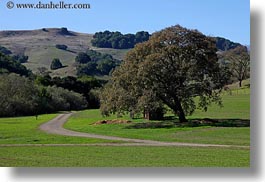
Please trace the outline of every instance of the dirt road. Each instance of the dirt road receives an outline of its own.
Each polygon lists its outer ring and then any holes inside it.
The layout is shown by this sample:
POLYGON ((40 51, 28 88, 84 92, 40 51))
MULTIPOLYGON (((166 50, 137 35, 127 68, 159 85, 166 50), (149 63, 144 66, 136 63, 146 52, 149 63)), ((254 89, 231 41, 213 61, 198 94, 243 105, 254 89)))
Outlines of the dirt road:
MULTIPOLYGON (((244 148, 249 148, 249 146, 224 145, 212 144, 201 144, 191 143, 169 142, 164 142, 148 140, 136 139, 125 138, 119 137, 100 135, 95 134, 78 132, 69 130, 63 128, 64 123, 66 123, 68 119, 72 114, 73 113, 69 113, 65 114, 61 114, 56 117, 48 122, 43 124, 40 126, 40 130, 45 131, 46 133, 62 135, 67 136, 84 137, 89 138, 93 138, 109 140, 115 140, 119 141, 128 142, 129 143, 111 143, 89 144, 54 144, 57 145, 64 145, 66 146, 71 145, 84 146, 82 145, 89 146, 103 146, 101 145, 108 146, 177 146, 198 147, 220 147, 225 148, 229 147, 244 148)), ((46 144, 49 145, 54 145, 52 144, 46 144)), ((43 146, 42 144, 39 145, 43 146)))

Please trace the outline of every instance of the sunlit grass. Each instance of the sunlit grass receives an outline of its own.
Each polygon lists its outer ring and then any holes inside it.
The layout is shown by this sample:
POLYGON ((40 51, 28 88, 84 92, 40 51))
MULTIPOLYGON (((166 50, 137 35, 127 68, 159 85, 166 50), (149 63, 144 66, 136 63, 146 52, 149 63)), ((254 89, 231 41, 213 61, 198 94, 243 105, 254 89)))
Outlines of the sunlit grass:
POLYGON ((64 136, 48 134, 38 129, 39 125, 50 120, 54 118, 58 114, 48 114, 44 115, 39 115, 37 121, 35 117, 35 116, 24 117, 6 118, 1 118, 0 121, 0 144, 35 144, 39 143, 43 144, 50 143, 88 143, 109 142, 113 142, 111 141, 97 139, 83 138, 81 138, 64 136))
POLYGON ((36 167, 249 167, 250 163, 250 159, 249 150, 240 149, 216 148, 206 148, 184 147, 113 147, 109 146, 99 147, 79 147, 7 147, 6 148, 0 147, 0 166, 8 166, 23 167, 27 166, 36 167))

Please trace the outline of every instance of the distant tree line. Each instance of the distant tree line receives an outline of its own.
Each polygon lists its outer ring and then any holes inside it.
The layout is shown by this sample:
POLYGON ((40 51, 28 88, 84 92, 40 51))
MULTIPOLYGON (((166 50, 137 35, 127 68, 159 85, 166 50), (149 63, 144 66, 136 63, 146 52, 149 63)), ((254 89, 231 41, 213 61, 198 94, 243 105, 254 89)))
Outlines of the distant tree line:
MULTIPOLYGON (((111 32, 107 30, 103 32, 96 32, 93 37, 93 39, 91 42, 93 46, 103 48, 125 49, 135 48, 134 47, 137 43, 141 43, 149 40, 150 36, 151 36, 148 32, 144 31, 140 31, 135 34, 121 34, 123 33, 117 31, 115 32, 111 32)), ((220 37, 215 37, 216 41, 216 46, 218 50, 225 51, 236 48, 237 46, 241 46, 241 44, 233 42, 227 39, 220 37)))
POLYGON ((116 32, 105 31, 103 32, 98 32, 93 36, 93 40, 91 42, 93 46, 103 48, 125 49, 133 48, 137 43, 140 43, 149 40, 150 36, 150 35, 148 32, 144 31, 137 32, 136 34, 123 34, 120 32, 116 31, 116 32))
POLYGON ((32 72, 29 70, 18 61, 12 57, 8 55, 6 55, 0 52, 0 73, 16 73, 23 76, 28 76, 32 75, 32 72))

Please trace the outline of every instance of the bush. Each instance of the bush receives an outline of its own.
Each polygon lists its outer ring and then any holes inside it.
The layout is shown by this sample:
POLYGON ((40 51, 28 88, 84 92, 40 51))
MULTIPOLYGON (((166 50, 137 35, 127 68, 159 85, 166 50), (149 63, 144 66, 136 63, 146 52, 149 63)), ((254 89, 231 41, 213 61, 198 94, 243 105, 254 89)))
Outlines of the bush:
POLYGON ((85 99, 81 94, 58 87, 52 86, 53 87, 49 87, 51 86, 47 87, 47 92, 50 98, 50 107, 51 107, 53 111, 72 110, 79 110, 84 109, 87 107, 87 103, 85 99))
POLYGON ((58 49, 65 50, 67 50, 68 46, 61 44, 56 44, 56 46, 54 46, 58 49))
POLYGON ((31 115, 36 113, 38 111, 36 110, 38 103, 38 91, 33 82, 27 78, 19 76, 20 75, 14 74, 10 74, 8 75, 1 75, 0 78, 0 115, 1 117, 26 115, 31 115))
POLYGON ((42 28, 42 31, 47 32, 49 32, 46 28, 42 28))
POLYGON ((12 73, 10 74, 0 75, 0 117, 10 117, 28 115, 34 115, 42 113, 47 113, 65 110, 78 110, 85 109, 88 104, 84 96, 78 93, 64 89, 59 87, 51 86, 46 87, 40 86, 35 85, 33 81, 27 78, 12 73))

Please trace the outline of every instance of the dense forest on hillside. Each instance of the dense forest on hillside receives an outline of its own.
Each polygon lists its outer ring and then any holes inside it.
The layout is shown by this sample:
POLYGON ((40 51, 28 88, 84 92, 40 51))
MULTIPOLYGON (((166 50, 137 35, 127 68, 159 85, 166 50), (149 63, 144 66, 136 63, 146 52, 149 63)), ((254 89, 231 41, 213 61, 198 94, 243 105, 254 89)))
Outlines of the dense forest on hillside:
POLYGON ((103 32, 98 32, 93 36, 93 40, 91 41, 93 46, 103 48, 125 49, 133 48, 135 45, 135 44, 143 42, 149 40, 150 35, 148 32, 144 31, 137 32, 136 34, 122 34, 122 33, 117 31, 115 32, 111 32, 107 30, 103 32))

